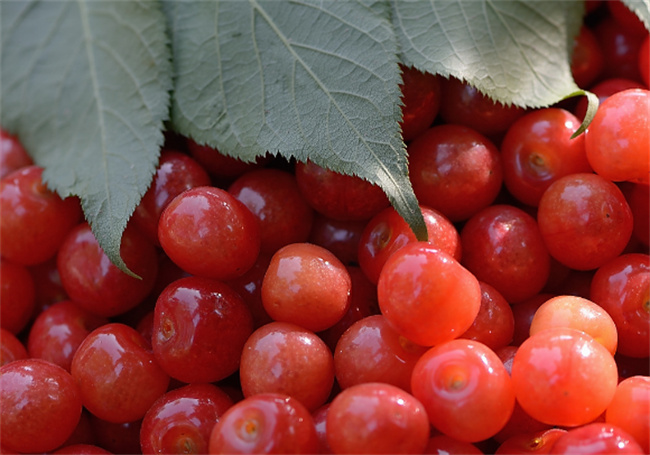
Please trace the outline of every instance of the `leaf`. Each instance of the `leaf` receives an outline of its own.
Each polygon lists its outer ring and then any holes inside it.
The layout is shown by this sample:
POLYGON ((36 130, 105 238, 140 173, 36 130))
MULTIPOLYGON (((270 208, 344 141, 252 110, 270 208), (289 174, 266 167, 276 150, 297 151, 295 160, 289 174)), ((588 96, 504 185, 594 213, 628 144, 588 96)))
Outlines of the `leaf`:
POLYGON ((450 0, 439 2, 392 0, 394 14, 393 21, 400 44, 403 61, 420 69, 445 76, 454 76, 469 83, 492 98, 506 105, 513 104, 524 107, 541 107, 548 106, 570 95, 585 94, 576 85, 571 74, 570 59, 573 38, 578 32, 583 20, 584 4, 575 0, 561 1, 514 0, 450 0))
POLYGON ((630 10, 634 12, 639 18, 643 23, 648 31, 650 31, 650 0, 622 0, 630 10))
POLYGON ((154 1, 103 1, 81 0, 60 2, 31 0, 2 2, 0 6, 1 29, 0 93, 2 97, 1 123, 6 130, 16 133, 36 162, 45 168, 43 176, 48 186, 63 196, 80 195, 84 212, 100 244, 113 263, 128 271, 119 254, 121 237, 128 219, 152 180, 163 139, 163 123, 168 114, 171 67, 164 17, 159 3, 154 1))
POLYGON ((164 4, 171 28, 175 73, 175 86, 171 114, 172 123, 180 133, 219 149, 222 153, 250 161, 268 151, 303 161, 309 159, 320 165, 343 173, 357 175, 381 186, 397 210, 411 225, 419 238, 426 238, 426 231, 418 204, 409 181, 405 147, 400 137, 400 77, 395 36, 388 20, 390 10, 385 2, 347 1, 187 1, 166 0, 164 4))

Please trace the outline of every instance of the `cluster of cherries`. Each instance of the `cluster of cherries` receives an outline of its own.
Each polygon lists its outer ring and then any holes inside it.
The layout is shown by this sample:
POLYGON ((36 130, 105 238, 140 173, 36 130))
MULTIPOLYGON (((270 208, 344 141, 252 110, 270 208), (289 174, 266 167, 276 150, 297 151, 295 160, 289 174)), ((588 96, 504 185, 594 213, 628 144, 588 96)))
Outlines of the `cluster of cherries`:
POLYGON ((565 101, 553 107, 529 110, 494 103, 465 83, 403 68, 403 135, 408 147, 410 178, 427 227, 428 241, 419 241, 379 188, 357 177, 338 174, 317 165, 268 156, 248 164, 222 155, 216 150, 170 133, 151 186, 130 220, 122 238, 121 256, 136 278, 117 269, 100 248, 76 198, 62 199, 42 182, 42 172, 14 137, 2 131, 0 197, 0 453, 104 454, 109 453, 389 453, 470 454, 493 453, 650 454, 650 110, 648 30, 621 2, 588 2, 584 26, 575 41, 572 68, 577 83, 598 95, 602 104, 585 134, 572 138, 586 110, 583 101, 565 101))

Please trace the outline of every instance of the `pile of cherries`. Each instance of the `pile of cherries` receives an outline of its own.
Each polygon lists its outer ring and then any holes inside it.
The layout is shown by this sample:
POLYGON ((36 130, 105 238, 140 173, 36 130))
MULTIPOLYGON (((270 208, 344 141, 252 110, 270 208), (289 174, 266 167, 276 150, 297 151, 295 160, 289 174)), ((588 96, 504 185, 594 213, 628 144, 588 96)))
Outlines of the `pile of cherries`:
POLYGON ((403 133, 408 152, 410 177, 428 230, 428 241, 418 241, 379 188, 357 177, 344 176, 309 162, 296 162, 269 155, 247 164, 174 134, 168 135, 152 185, 135 211, 123 235, 120 254, 136 278, 118 270, 100 248, 76 198, 61 199, 42 182, 42 172, 16 138, 2 131, 0 197, 0 453, 104 454, 109 453, 424 453, 436 454, 525 453, 650 454, 650 107, 648 30, 621 2, 588 2, 584 26, 575 41, 572 68, 577 83, 599 95, 602 104, 586 133, 571 139, 585 113, 584 101, 566 101, 548 108, 530 110, 495 103, 465 83, 403 68, 403 133))

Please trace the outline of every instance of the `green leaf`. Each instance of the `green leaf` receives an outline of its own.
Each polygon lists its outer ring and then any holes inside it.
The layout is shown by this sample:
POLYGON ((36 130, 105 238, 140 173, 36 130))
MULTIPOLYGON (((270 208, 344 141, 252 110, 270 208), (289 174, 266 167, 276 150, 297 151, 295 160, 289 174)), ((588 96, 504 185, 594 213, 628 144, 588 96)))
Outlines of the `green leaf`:
POLYGON ((622 0, 626 5, 629 9, 636 13, 645 26, 650 32, 650 0, 622 0))
POLYGON ((382 187, 399 213, 406 219, 420 238, 426 238, 426 231, 420 210, 409 181, 405 147, 400 137, 400 77, 395 36, 388 19, 390 11, 386 3, 366 1, 185 1, 169 0, 164 2, 171 29, 175 76, 175 85, 171 115, 173 125, 180 133, 217 148, 223 153, 250 161, 268 151, 303 161, 309 160, 336 171, 360 176, 382 187))
POLYGON ((454 76, 469 83, 492 98, 506 105, 512 104, 524 107, 542 107, 551 105, 571 94, 580 92, 572 77, 570 63, 573 37, 578 33, 584 14, 584 3, 579 1, 495 0, 473 0, 419 1, 392 0, 394 14, 393 21, 400 44, 403 61, 420 69, 445 76, 454 76))
POLYGON ((2 99, 1 122, 4 128, 18 136, 37 163, 45 168, 44 181, 62 196, 80 195, 85 215, 98 241, 114 264, 129 272, 119 253, 121 237, 128 220, 152 179, 163 140, 163 122, 167 119, 171 81, 171 67, 165 20, 159 3, 154 1, 3 1, 0 6, 1 33, 0 92, 2 99))

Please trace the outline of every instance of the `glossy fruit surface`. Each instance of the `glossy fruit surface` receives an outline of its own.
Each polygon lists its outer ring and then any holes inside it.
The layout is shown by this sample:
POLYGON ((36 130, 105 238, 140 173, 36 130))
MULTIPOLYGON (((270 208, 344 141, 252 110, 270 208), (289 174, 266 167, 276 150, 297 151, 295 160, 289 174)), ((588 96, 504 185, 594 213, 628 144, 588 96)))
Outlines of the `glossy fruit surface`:
POLYGON ((547 108, 529 112, 515 122, 508 130, 500 147, 503 165, 504 182, 510 193, 523 203, 536 207, 543 193, 550 184, 562 176, 582 172, 592 172, 586 155, 583 135, 571 138, 580 125, 578 118, 566 110, 557 108, 547 108))
POLYGON ((143 454, 205 454, 208 450, 210 434, 215 423, 222 414, 234 404, 231 398, 223 391, 215 385, 203 383, 186 385, 168 392, 159 398, 147 412, 143 419, 140 434, 140 442, 143 454))
POLYGON ((167 390, 170 378, 158 365, 149 347, 148 342, 134 329, 119 322, 104 325, 90 333, 78 348, 72 361, 71 374, 79 386, 84 407, 101 419, 115 423, 126 423, 141 419, 154 402, 167 390))
POLYGON ((381 312, 396 332, 417 344, 424 346, 432 346, 458 337, 470 327, 480 308, 481 294, 479 283, 475 276, 449 255, 434 248, 426 242, 416 242, 407 245, 393 254, 386 263, 379 278, 378 286, 378 302, 381 312))
POLYGON ((538 225, 548 251, 556 260, 570 268, 578 270, 592 270, 621 254, 632 234, 633 222, 631 210, 621 190, 612 182, 596 174, 573 174, 557 179, 544 193, 540 201, 537 217, 538 225))
POLYGON ((489 139, 469 127, 451 124, 436 125, 426 131, 408 145, 407 149, 409 156, 409 176, 419 203, 439 211, 453 222, 464 220, 493 202, 500 191, 503 177, 501 159, 498 149, 489 139))
POLYGON ((430 73, 420 71, 413 67, 408 67, 401 64, 402 78, 402 82, 400 86, 402 93, 402 120, 401 124, 403 141, 409 141, 416 137, 431 126, 437 116, 440 104, 441 92, 441 86, 440 77, 430 73))
POLYGON ((331 392, 334 381, 334 360, 331 352, 325 343, 314 333, 297 325, 284 322, 272 322, 257 329, 247 340, 243 348, 239 373, 243 396, 248 397, 263 393, 277 393, 289 395, 301 402, 311 412, 325 404, 331 392))
POLYGON ((423 403, 431 423, 437 429, 447 435, 462 441, 471 442, 481 441, 493 436, 502 429, 512 414, 515 403, 515 396, 510 376, 497 355, 490 349, 481 343, 471 340, 457 339, 433 347, 420 358, 413 371, 411 387, 413 395, 423 403))
POLYGON ((238 402, 224 413, 213 428, 209 443, 209 454, 232 454, 239 453, 243 454, 264 453, 304 454, 317 453, 319 444, 313 420, 308 410, 297 400, 288 396, 280 394, 259 394, 238 402))
POLYGON ((332 402, 327 412, 327 441, 333 452, 339 454, 352 453, 421 454, 429 439, 429 424, 426 411, 421 402, 400 388, 379 382, 370 382, 352 386, 340 392, 332 402))
POLYGON ((20 142, 17 137, 0 128, 0 179, 14 171, 23 167, 28 166, 34 163, 20 142))
POLYGON ((639 444, 635 441, 633 437, 623 430, 614 425, 601 422, 595 422, 583 426, 579 428, 571 429, 567 432, 561 435, 555 442, 549 453, 554 454, 576 455, 601 454, 636 454, 640 455, 645 453, 639 444))
POLYGON ((600 267, 595 273, 591 283, 591 299, 607 311, 614 321, 618 332, 618 352, 628 356, 646 358, 650 353, 650 258, 647 254, 633 253, 619 256, 600 267))
POLYGON ((33 278, 28 269, 24 266, 0 257, 0 326, 4 329, 16 335, 26 327, 30 319, 35 308, 35 284, 33 278))
POLYGON ((588 160, 595 172, 608 179, 615 181, 629 181, 646 184, 650 184, 650 90, 636 89, 628 89, 614 94, 607 98, 600 106, 594 118, 585 134, 585 147, 588 160))
POLYGON ((23 344, 12 332, 0 327, 0 366, 15 360, 24 359, 28 357, 26 348, 23 344))
POLYGON ((176 379, 187 383, 219 381, 234 373, 239 367, 241 353, 245 342, 253 330, 253 321, 251 313, 240 295, 227 285, 219 281, 200 277, 186 277, 175 281, 166 287, 156 301, 152 331, 152 347, 156 361, 167 374, 176 379))
POLYGON ((257 219, 245 205, 226 191, 216 187, 207 186, 189 189, 173 199, 162 213, 158 227, 158 237, 164 251, 179 267, 191 274, 222 280, 232 279, 242 275, 253 266, 260 250, 260 228, 257 219))
POLYGON ((0 430, 3 447, 21 453, 35 453, 52 451, 64 443, 74 430, 80 418, 82 407, 81 393, 73 377, 61 367, 39 359, 24 359, 9 363, 0 368, 0 430))
POLYGON ((0 253, 5 258, 24 265, 34 265, 52 258, 56 253, 70 230, 82 220, 81 206, 78 199, 72 197, 63 199, 56 193, 50 190, 42 180, 43 168, 33 165, 18 169, 0 180, 0 211, 3 215, 0 219, 0 253))
POLYGON ((647 418, 650 413, 650 376, 644 376, 639 375, 626 378, 619 382, 613 398, 610 403, 605 413, 605 421, 620 428, 632 436, 640 445, 646 453, 650 451, 650 420, 647 418))
POLYGON ((324 330, 332 326, 342 318, 348 310, 350 302, 351 280, 346 268, 331 252, 322 247, 307 243, 294 243, 286 246, 277 251, 273 256, 263 280, 261 292, 263 305, 266 311, 274 320, 293 323, 315 332, 324 330))
POLYGON ((152 291, 158 271, 158 257, 153 243, 133 225, 129 225, 122 236, 120 254, 129 269, 140 278, 129 276, 112 263, 99 244, 88 223, 84 221, 72 229, 62 244, 57 257, 57 266, 63 287, 71 300, 88 311, 103 317, 112 317, 123 313, 137 306, 152 291))
POLYGON ((585 333, 572 328, 555 328, 542 331, 530 337, 522 343, 515 355, 512 367, 512 379, 517 401, 527 413, 536 419, 548 424, 567 427, 583 425, 592 421, 605 411, 615 393, 618 376, 614 359, 604 346, 585 333))
POLYGON ((516 303, 528 299, 541 291, 547 281, 550 271, 550 256, 535 218, 515 206, 498 204, 483 209, 468 220, 461 231, 461 243, 464 252, 461 263, 481 281, 491 285, 510 303, 516 303))

